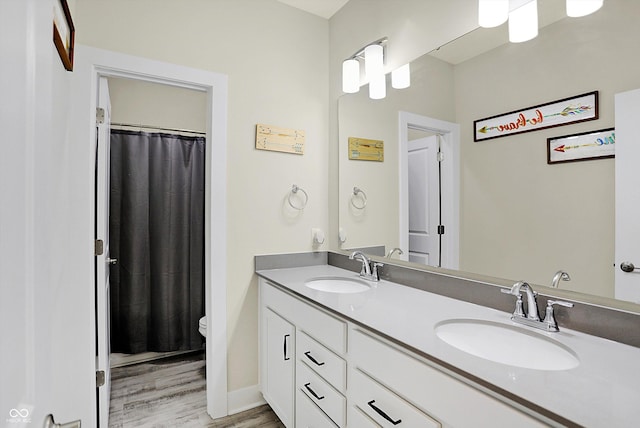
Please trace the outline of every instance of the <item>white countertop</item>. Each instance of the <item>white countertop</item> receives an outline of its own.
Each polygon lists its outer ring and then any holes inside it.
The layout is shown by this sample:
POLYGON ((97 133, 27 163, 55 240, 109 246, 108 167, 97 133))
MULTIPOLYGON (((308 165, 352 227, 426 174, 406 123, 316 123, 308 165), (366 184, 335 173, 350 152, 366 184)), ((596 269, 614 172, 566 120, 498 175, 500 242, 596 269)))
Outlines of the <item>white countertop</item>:
POLYGON ((352 294, 340 294, 317 291, 304 286, 304 282, 312 278, 332 276, 359 278, 357 273, 327 265, 261 270, 257 274, 318 304, 394 339, 426 355, 445 362, 462 371, 580 425, 591 427, 630 427, 640 425, 640 349, 560 327, 560 332, 550 333, 513 323, 510 319, 511 314, 385 281, 368 282, 374 286, 368 291, 352 294), (451 319, 477 319, 503 323, 545 336, 568 347, 577 355, 580 362, 579 367, 562 371, 543 371, 504 365, 470 355, 447 344, 436 336, 434 329, 438 323, 451 319))

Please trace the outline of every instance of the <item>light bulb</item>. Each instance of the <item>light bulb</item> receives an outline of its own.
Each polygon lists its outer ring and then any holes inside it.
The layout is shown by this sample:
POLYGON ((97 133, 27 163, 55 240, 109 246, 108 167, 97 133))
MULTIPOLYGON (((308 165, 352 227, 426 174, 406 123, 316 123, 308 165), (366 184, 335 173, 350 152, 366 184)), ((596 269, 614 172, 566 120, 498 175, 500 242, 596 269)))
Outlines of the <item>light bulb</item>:
POLYGON ((410 87, 410 67, 409 63, 408 63, 392 71, 391 75, 392 87, 396 89, 402 89, 410 87))
POLYGON ((478 0, 478 22, 481 27, 488 28, 496 27, 507 21, 509 12, 509 0, 478 0))
POLYGON ((372 99, 382 99, 386 97, 386 78, 384 74, 381 73, 376 76, 372 77, 369 82, 369 97, 372 99))
POLYGON ((374 44, 366 47, 364 51, 365 61, 365 71, 367 79, 371 79, 372 77, 377 76, 383 73, 384 64, 383 57, 383 47, 378 44, 374 44))
POLYGON ((360 65, 358 59, 350 59, 343 62, 342 75, 342 86, 343 92, 348 93, 358 93, 360 86, 360 65))
POLYGON ((517 43, 524 42, 535 38, 538 34, 538 25, 537 0, 531 0, 531 1, 513 10, 509 14, 508 28, 509 30, 509 38, 510 42, 517 43))
POLYGON ((566 12, 569 17, 580 17, 588 15, 596 11, 602 7, 604 0, 566 0, 566 12))

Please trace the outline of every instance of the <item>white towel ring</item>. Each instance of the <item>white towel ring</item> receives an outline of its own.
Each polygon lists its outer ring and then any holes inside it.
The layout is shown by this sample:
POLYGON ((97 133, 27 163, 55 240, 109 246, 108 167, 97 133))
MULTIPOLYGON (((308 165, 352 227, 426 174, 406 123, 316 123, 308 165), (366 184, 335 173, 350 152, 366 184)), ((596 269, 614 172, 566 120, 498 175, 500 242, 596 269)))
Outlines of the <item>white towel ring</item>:
POLYGON ((351 203, 355 208, 359 210, 363 210, 366 207, 367 203, 367 197, 364 191, 358 187, 354 187, 353 190, 353 194, 351 197, 351 203), (354 201, 359 198, 358 197, 359 193, 361 195, 360 198, 363 202, 360 204, 358 204, 354 201))
POLYGON ((288 202, 291 207, 295 209, 300 211, 304 209, 306 207, 308 200, 308 195, 306 191, 300 187, 294 184, 289 194, 288 198, 288 202), (291 199, 293 195, 297 194, 298 190, 304 194, 304 202, 301 203, 301 205, 297 205, 293 203, 291 199))

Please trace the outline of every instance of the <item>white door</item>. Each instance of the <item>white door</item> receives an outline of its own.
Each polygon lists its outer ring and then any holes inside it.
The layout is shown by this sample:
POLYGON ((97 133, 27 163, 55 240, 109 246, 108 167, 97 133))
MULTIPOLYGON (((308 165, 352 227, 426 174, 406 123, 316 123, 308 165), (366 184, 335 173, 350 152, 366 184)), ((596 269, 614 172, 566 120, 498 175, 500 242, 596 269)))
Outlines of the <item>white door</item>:
POLYGON ((109 160, 110 146, 110 104, 108 84, 106 77, 99 77, 99 83, 97 121, 97 134, 96 189, 96 240, 98 248, 96 252, 96 312, 97 342, 96 371, 104 373, 104 384, 98 388, 98 403, 99 423, 100 427, 108 427, 110 392, 110 343, 109 326, 110 322, 109 289, 109 265, 116 262, 109 257, 109 204, 110 182, 109 176, 110 164, 109 160))
POLYGON ((435 135, 429 137, 417 139, 409 142, 408 147, 408 206, 409 222, 409 261, 434 266, 440 266, 440 236, 438 232, 440 221, 440 184, 438 155, 439 151, 439 137, 435 135))
POLYGON ((294 383, 295 349, 295 330, 294 326, 269 309, 264 307, 263 318, 266 346, 264 357, 265 361, 265 370, 262 388, 264 397, 281 420, 285 427, 293 426, 294 409, 293 408, 295 387, 294 383))
POLYGON ((615 95, 615 101, 615 231, 615 298, 640 303, 640 187, 637 170, 640 160, 640 131, 637 126, 640 109, 640 89, 615 95))

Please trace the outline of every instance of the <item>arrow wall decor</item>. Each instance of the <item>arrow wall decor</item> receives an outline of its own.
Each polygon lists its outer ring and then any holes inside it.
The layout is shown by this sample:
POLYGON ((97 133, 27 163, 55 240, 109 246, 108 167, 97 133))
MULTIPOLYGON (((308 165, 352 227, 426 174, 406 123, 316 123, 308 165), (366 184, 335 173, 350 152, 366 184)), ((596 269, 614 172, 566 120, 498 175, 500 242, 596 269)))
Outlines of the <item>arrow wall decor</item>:
POLYGON ((593 159, 612 158, 615 154, 615 128, 607 129, 551 138, 547 138, 547 163, 549 164, 587 160, 593 159))
POLYGON ((474 138, 475 142, 553 127, 560 126, 583 121, 594 120, 598 118, 598 90, 588 93, 503 114, 474 121, 474 138))

